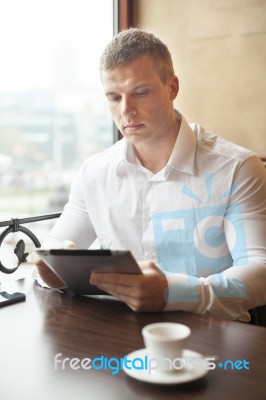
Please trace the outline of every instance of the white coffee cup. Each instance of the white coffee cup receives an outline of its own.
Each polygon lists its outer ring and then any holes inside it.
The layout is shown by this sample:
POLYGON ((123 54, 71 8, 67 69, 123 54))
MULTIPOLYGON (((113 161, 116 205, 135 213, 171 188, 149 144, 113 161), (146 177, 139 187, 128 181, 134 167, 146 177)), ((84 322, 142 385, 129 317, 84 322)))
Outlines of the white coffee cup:
POLYGON ((151 364, 153 360, 154 369, 158 369, 161 372, 167 372, 176 371, 177 362, 182 359, 182 355, 186 345, 188 337, 190 336, 191 332, 190 328, 183 324, 167 322, 161 322, 159 323, 154 323, 147 325, 142 329, 142 333, 145 346, 147 348, 149 356, 152 357, 151 364))

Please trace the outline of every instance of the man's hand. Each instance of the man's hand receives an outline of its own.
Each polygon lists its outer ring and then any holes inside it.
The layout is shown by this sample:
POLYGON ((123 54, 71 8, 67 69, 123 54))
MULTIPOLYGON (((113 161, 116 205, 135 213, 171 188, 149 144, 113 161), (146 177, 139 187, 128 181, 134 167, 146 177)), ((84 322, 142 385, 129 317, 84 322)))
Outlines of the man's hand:
POLYGON ((139 263, 142 273, 140 274, 101 273, 95 272, 91 273, 90 283, 105 291, 124 302, 134 311, 142 312, 147 311, 162 311, 166 305, 164 294, 167 287, 167 281, 165 276, 156 266, 152 261, 144 261, 139 263))
MULTIPOLYGON (((50 287, 55 288, 59 288, 63 286, 64 286, 64 284, 53 272, 39 257, 35 252, 32 257, 32 261, 36 266, 39 273, 44 282, 50 287)), ((69 249, 73 249, 76 247, 74 243, 70 241, 64 241, 62 244, 62 248, 69 249)))

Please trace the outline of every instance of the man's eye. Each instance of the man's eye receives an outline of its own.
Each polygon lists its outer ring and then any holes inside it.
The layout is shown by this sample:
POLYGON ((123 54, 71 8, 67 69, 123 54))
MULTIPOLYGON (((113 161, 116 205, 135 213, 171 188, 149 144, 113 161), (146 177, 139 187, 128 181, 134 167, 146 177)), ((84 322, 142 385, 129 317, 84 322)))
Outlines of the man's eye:
POLYGON ((135 92, 135 95, 139 97, 141 97, 145 96, 148 92, 149 91, 143 91, 139 92, 135 92))
POLYGON ((110 96, 109 95, 108 100, 112 102, 116 102, 120 101, 120 98, 122 97, 118 96, 110 96))

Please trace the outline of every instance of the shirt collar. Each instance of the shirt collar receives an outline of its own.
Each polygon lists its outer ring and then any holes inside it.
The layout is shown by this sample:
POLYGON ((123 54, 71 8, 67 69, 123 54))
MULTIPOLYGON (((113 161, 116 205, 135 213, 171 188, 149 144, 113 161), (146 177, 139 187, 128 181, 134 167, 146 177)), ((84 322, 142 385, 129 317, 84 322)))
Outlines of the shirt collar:
MULTIPOLYGON (((195 135, 193 131, 185 119, 181 114, 176 111, 177 118, 181 121, 179 132, 172 152, 169 160, 164 171, 166 177, 172 168, 192 175, 194 174, 194 160, 196 148, 196 140, 195 135)), ((119 146, 115 170, 117 175, 121 175, 126 167, 126 165, 137 166, 137 161, 135 153, 132 145, 124 138, 119 141, 119 146)))
POLYGON ((118 143, 119 148, 118 149, 118 153, 116 162, 116 166, 115 170, 117 175, 119 176, 119 175, 123 174, 124 168, 126 168, 126 166, 132 165, 136 166, 136 156, 132 145, 124 138, 122 138, 118 143))
POLYGON ((175 143, 174 147, 169 160, 167 164, 167 168, 168 170, 172 168, 192 175, 194 174, 194 161, 196 149, 196 138, 194 133, 192 129, 183 116, 177 112, 177 118, 181 118, 181 122, 178 136, 175 143))

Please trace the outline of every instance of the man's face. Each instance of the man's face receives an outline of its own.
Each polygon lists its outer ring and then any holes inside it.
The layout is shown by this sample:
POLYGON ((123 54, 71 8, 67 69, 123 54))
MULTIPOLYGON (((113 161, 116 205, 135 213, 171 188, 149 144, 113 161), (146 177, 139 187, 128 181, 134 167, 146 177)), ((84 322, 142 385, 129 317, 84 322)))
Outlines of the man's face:
POLYGON ((125 66, 120 66, 111 70, 101 71, 101 76, 105 94, 108 100, 109 106, 114 122, 124 137, 135 146, 150 143, 157 143, 167 135, 173 121, 174 116, 173 101, 178 92, 178 79, 174 76, 168 79, 167 83, 162 83, 158 70, 152 59, 147 56, 141 56, 125 66))

